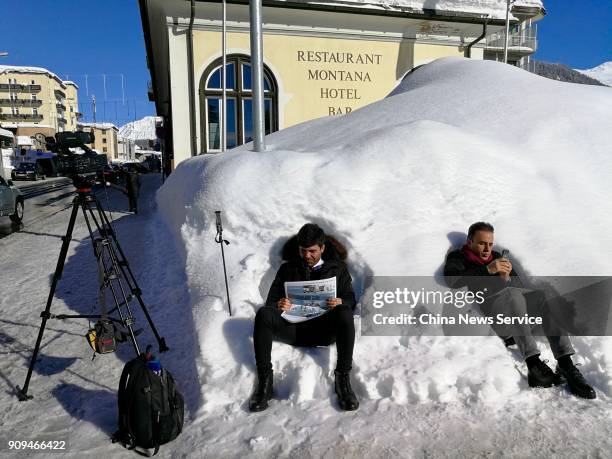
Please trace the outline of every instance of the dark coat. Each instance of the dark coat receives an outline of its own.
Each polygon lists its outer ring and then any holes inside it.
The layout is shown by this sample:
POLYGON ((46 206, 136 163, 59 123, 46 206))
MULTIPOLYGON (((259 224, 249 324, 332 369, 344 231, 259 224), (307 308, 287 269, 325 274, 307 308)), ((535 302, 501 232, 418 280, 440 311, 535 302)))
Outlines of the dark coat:
POLYGON ((141 179, 140 175, 136 172, 127 172, 125 180, 126 180, 126 186, 127 194, 132 196, 138 198, 141 185, 141 179))
POLYGON ((334 238, 328 235, 325 246, 325 250, 322 256, 324 263, 320 269, 311 274, 307 265, 299 256, 297 239, 294 235, 283 247, 283 259, 288 260, 281 265, 271 286, 266 301, 266 306, 275 308, 279 300, 285 296, 284 282, 303 281, 325 279, 336 277, 336 296, 342 299, 342 304, 355 309, 356 301, 352 286, 352 279, 344 261, 346 257, 346 249, 334 238))
MULTIPOLYGON (((450 252, 447 256, 444 268, 444 274, 446 283, 452 288, 459 288, 466 286, 471 292, 482 291, 486 288, 486 292, 487 296, 497 292, 506 287, 523 287, 522 283, 514 269, 511 272, 511 279, 509 283, 505 281, 497 274, 488 274, 487 265, 478 263, 469 259, 461 249, 450 252)), ((500 252, 492 251, 493 260, 501 258, 500 252)))

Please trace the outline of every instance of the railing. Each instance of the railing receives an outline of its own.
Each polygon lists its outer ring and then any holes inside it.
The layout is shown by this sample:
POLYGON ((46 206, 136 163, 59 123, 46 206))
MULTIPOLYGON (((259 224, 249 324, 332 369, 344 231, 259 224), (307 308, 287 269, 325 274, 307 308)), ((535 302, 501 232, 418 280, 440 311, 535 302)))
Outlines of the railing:
POLYGON ((39 114, 0 114, 0 120, 42 120, 43 116, 39 114))
POLYGON ((42 100, 22 99, 0 99, 0 105, 7 106, 17 106, 15 105, 24 106, 41 106, 43 102, 42 100))
POLYGON ((64 111, 66 110, 66 106, 61 103, 56 103, 56 108, 64 111))
POLYGON ((30 85, 24 84, 0 84, 0 91, 23 92, 37 92, 41 90, 41 85, 31 84, 30 85))
MULTIPOLYGON (((530 27, 516 31, 510 31, 508 38, 508 47, 509 51, 518 51, 523 50, 533 54, 537 49, 537 29, 534 27, 530 27)), ((505 45, 505 30, 491 34, 486 37, 486 49, 503 49, 505 45)))
POLYGON ((55 95, 64 99, 66 98, 66 94, 62 91, 58 89, 55 89, 54 91, 55 95))

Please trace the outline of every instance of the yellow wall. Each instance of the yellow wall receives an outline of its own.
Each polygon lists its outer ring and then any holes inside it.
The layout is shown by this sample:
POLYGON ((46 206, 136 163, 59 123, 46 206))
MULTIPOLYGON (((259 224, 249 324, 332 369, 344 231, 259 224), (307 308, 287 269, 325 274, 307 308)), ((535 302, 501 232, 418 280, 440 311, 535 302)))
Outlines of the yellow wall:
MULTIPOLYGON (((447 56, 463 56, 463 51, 455 46, 420 44, 407 40, 400 42, 338 38, 334 39, 308 36, 269 34, 264 36, 264 61, 276 78, 279 89, 279 130, 308 120, 335 114, 342 114, 382 99, 391 92, 403 75, 413 67, 447 56), (332 55, 345 62, 332 62, 332 55), (346 62, 351 55, 352 63, 346 62), (343 76, 339 71, 346 72, 343 76)), ((194 45, 196 84, 198 88, 204 72, 209 65, 220 56, 221 36, 219 32, 199 30, 194 32, 194 45)), ((232 32, 227 34, 227 44, 228 54, 250 54, 250 38, 248 33, 232 32)))
POLYGON ((452 56, 463 57, 465 52, 461 48, 454 46, 444 46, 428 44, 416 44, 414 50, 414 66, 426 64, 434 60, 439 58, 452 56))
MULTIPOLYGON (((353 39, 336 39, 288 35, 264 35, 264 62, 274 74, 279 88, 279 129, 312 119, 353 110, 383 98, 394 88, 399 78, 413 66, 413 44, 409 42, 371 41, 353 39), (331 62, 332 54, 339 59, 352 59, 352 63, 331 62), (355 80, 360 79, 364 81, 347 81, 351 77, 355 80), (336 82, 330 79, 335 72, 336 82), (339 71, 347 72, 342 76, 339 71), (339 81, 343 76, 345 81, 339 81)), ((221 38, 219 33, 211 31, 196 31, 194 35, 194 51, 196 66, 196 85, 198 85, 205 69, 220 56, 221 38)), ((228 54, 250 54, 249 33, 233 32, 228 34, 228 54)))

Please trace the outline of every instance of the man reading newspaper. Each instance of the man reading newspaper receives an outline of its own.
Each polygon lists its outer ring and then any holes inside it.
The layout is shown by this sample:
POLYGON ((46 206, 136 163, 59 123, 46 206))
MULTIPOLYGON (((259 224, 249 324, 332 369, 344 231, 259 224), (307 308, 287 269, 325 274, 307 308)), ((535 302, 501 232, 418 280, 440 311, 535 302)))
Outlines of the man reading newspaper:
POLYGON ((273 393, 273 376, 271 358, 272 341, 276 340, 295 346, 326 346, 336 342, 338 358, 335 373, 335 391, 342 410, 356 410, 359 404, 350 384, 350 375, 355 335, 353 313, 356 303, 351 277, 345 264, 342 260, 346 255, 344 248, 333 244, 318 225, 309 223, 304 225, 298 232, 296 245, 295 237, 287 243, 283 255, 288 261, 281 265, 270 288, 265 306, 261 307, 256 314, 253 337, 258 377, 257 386, 249 401, 250 411, 261 411, 266 409, 273 393), (325 290, 332 282, 307 282, 335 278, 336 297, 326 297, 325 290), (297 285, 303 295, 292 310, 292 300, 286 296, 297 285), (316 295, 319 304, 315 307, 308 301, 309 294, 319 293, 321 287, 321 295, 316 295), (283 318, 283 312, 286 316, 303 317, 298 323, 283 318), (313 313, 320 305, 323 310, 313 313))

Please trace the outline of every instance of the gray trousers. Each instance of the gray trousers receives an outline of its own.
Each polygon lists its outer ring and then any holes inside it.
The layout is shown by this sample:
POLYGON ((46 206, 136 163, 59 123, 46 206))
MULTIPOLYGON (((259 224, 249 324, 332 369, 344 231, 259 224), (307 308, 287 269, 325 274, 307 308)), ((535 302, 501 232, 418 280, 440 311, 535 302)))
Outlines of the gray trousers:
MULTIPOLYGON (((558 326, 551 315, 544 291, 513 287, 507 287, 487 300, 481 307, 481 311, 486 315, 496 318, 499 313, 503 314, 507 317, 522 317, 526 314, 542 317, 543 321, 543 332, 547 338, 555 359, 575 353, 567 333, 558 326)), ((504 325, 506 326, 494 325, 493 328, 500 337, 513 336, 522 355, 525 359, 540 353, 533 335, 532 325, 525 324, 504 325)))

